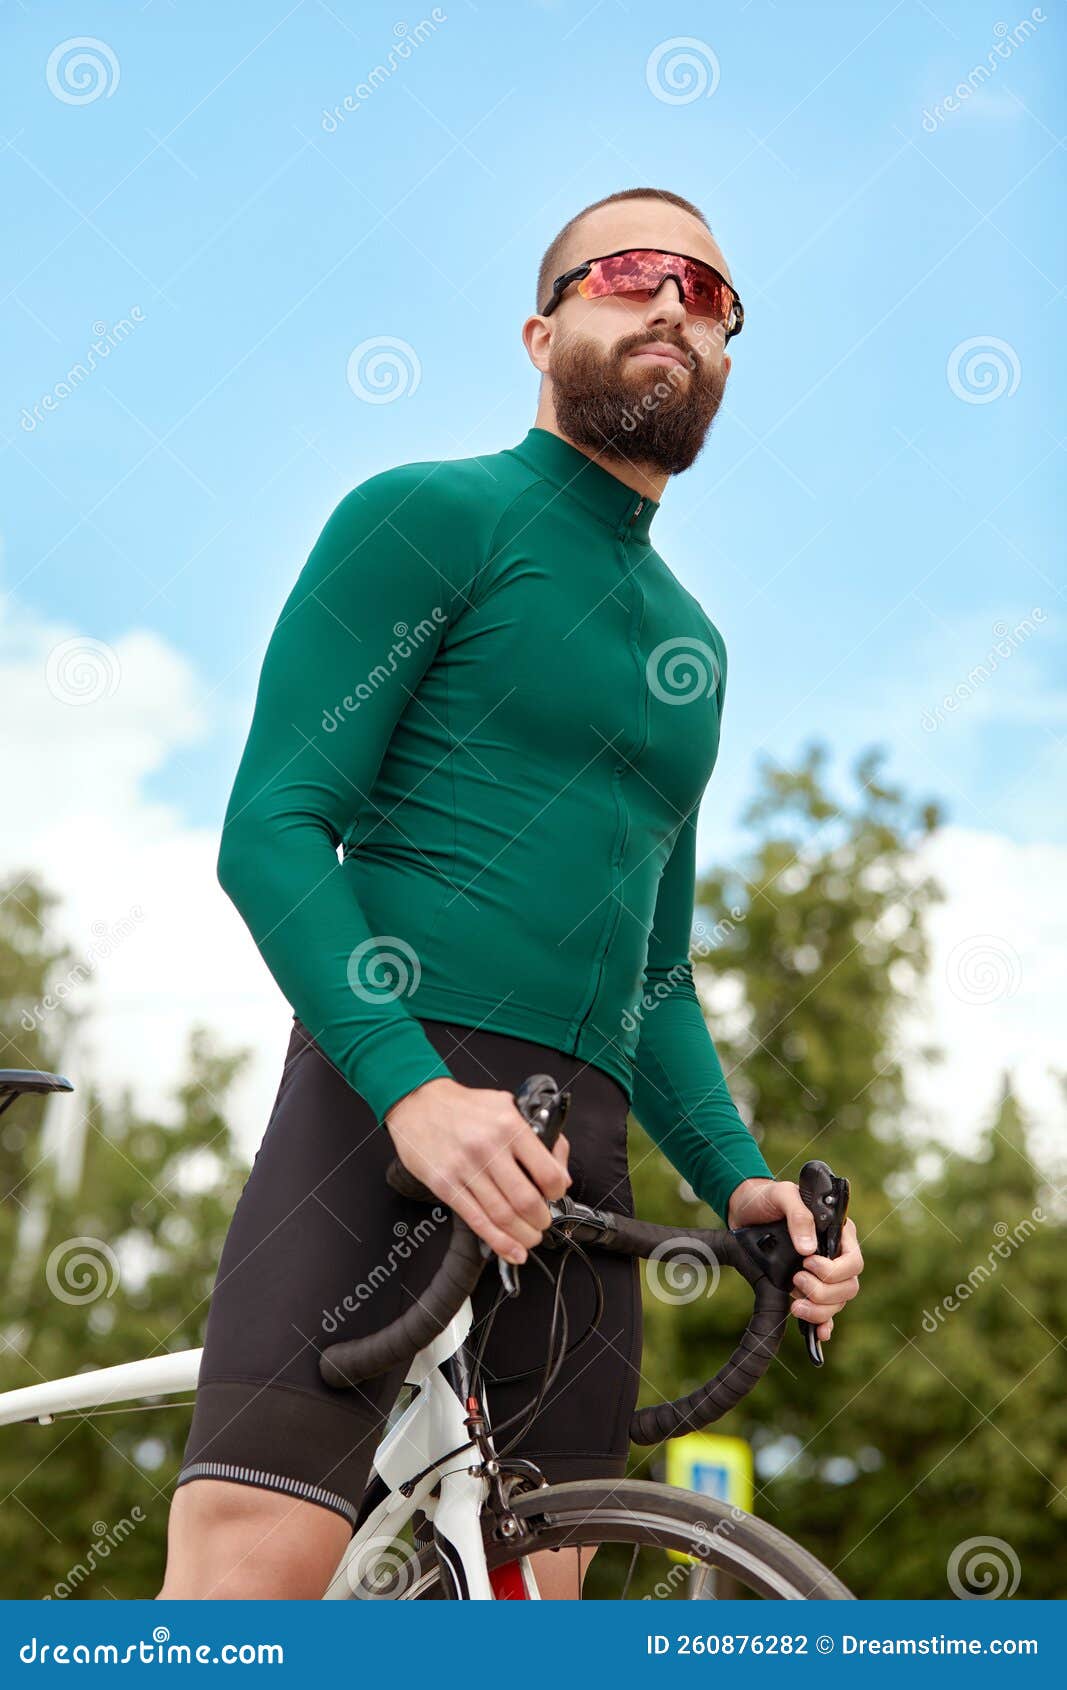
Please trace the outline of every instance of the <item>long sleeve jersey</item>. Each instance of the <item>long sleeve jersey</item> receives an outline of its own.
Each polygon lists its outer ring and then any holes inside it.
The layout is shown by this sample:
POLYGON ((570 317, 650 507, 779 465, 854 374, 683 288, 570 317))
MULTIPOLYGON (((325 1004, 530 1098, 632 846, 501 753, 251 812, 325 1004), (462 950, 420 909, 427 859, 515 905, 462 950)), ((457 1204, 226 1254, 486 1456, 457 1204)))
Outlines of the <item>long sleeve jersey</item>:
POLYGON ((694 1188, 722 1215, 739 1181, 770 1172, 733 1102, 697 997, 690 961, 697 811, 716 759, 727 669, 721 634, 650 544, 656 507, 556 434, 536 427, 513 449, 471 459, 407 465, 370 478, 345 497, 329 519, 282 611, 263 662, 252 725, 224 821, 218 874, 293 1010, 380 1121, 419 1084, 448 1073, 419 1020, 445 1020, 519 1036, 577 1056, 608 1072, 624 1090, 636 1116, 694 1188))

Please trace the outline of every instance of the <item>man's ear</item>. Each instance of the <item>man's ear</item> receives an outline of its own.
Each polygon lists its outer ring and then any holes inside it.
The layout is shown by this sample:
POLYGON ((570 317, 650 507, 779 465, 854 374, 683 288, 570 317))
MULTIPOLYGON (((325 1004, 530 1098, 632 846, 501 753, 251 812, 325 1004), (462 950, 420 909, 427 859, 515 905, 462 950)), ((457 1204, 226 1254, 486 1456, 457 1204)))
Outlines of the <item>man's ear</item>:
POLYGON ((553 330, 549 321, 538 313, 526 319, 522 328, 522 339, 531 362, 544 376, 548 372, 551 343, 553 330))

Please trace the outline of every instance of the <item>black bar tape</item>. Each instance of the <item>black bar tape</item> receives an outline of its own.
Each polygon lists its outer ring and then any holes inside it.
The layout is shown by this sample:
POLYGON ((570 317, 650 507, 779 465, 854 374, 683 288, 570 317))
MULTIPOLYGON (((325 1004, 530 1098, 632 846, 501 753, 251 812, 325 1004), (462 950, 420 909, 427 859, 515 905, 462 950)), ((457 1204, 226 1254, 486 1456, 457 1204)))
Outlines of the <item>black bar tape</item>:
POLYGON ((755 1288, 755 1308, 735 1351, 714 1378, 684 1398, 638 1409, 631 1420, 630 1437, 637 1444, 659 1443, 684 1431, 701 1429, 722 1417, 755 1387, 778 1352, 791 1305, 788 1291, 775 1288, 732 1231, 669 1227, 613 1214, 611 1227, 597 1243, 600 1248, 669 1263, 673 1257, 713 1259, 736 1270, 755 1288))
POLYGON ((423 1297, 381 1331, 330 1346, 320 1356, 319 1371, 326 1384, 340 1388, 384 1374, 399 1364, 407 1361, 439 1335, 476 1287, 486 1262, 480 1240, 458 1216, 453 1215, 451 1240, 444 1260, 423 1297))
POLYGON ((401 1161, 399 1157, 395 1157, 387 1169, 386 1178, 388 1185, 401 1196, 419 1202, 432 1203, 437 1200, 434 1193, 411 1173, 401 1161))
POLYGON ((790 1303, 789 1294, 774 1287, 764 1277, 756 1286, 756 1306, 744 1333, 732 1355, 712 1380, 684 1398, 638 1409, 631 1420, 630 1435, 633 1443, 652 1444, 667 1440, 683 1432, 702 1429, 719 1419, 747 1395, 761 1379, 778 1351, 788 1318, 790 1303))

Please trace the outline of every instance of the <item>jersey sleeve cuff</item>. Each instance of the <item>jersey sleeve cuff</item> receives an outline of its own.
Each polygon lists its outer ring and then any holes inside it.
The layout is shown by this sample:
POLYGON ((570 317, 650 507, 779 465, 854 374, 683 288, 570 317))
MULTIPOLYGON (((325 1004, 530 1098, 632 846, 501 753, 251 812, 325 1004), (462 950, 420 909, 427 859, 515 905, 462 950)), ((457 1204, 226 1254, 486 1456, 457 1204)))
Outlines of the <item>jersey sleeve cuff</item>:
POLYGON ((444 1060, 437 1054, 417 1023, 412 1021, 410 1027, 392 1029, 376 1038, 373 1048, 361 1053, 353 1085, 371 1108, 379 1125, 385 1126, 387 1114, 399 1101, 419 1086, 433 1079, 453 1077, 444 1060))
POLYGON ((711 1174, 706 1186, 699 1194, 727 1225, 730 1200, 738 1186, 751 1178, 764 1178, 773 1180, 774 1176, 753 1139, 749 1145, 732 1151, 728 1159, 719 1157, 720 1164, 711 1174))

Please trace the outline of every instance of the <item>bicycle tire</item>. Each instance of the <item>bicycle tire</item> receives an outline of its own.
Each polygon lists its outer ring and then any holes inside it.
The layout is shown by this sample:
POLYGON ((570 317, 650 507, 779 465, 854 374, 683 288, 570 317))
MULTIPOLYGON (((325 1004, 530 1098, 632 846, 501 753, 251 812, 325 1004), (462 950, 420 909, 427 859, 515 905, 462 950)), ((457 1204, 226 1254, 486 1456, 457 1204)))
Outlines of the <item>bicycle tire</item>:
MULTIPOLYGON (((679 1551, 730 1576, 752 1593, 765 1598, 792 1600, 855 1599, 851 1591, 823 1564, 771 1524, 705 1495, 648 1481, 624 1479, 576 1481, 529 1491, 514 1499, 513 1512, 528 1525, 530 1536, 519 1542, 495 1542, 486 1534, 486 1562, 491 1571, 543 1549, 595 1547, 610 1543, 679 1551)), ((399 1571, 390 1589, 360 1594, 361 1599, 410 1600, 444 1600, 435 1553, 430 1546, 421 1548, 399 1571)))

